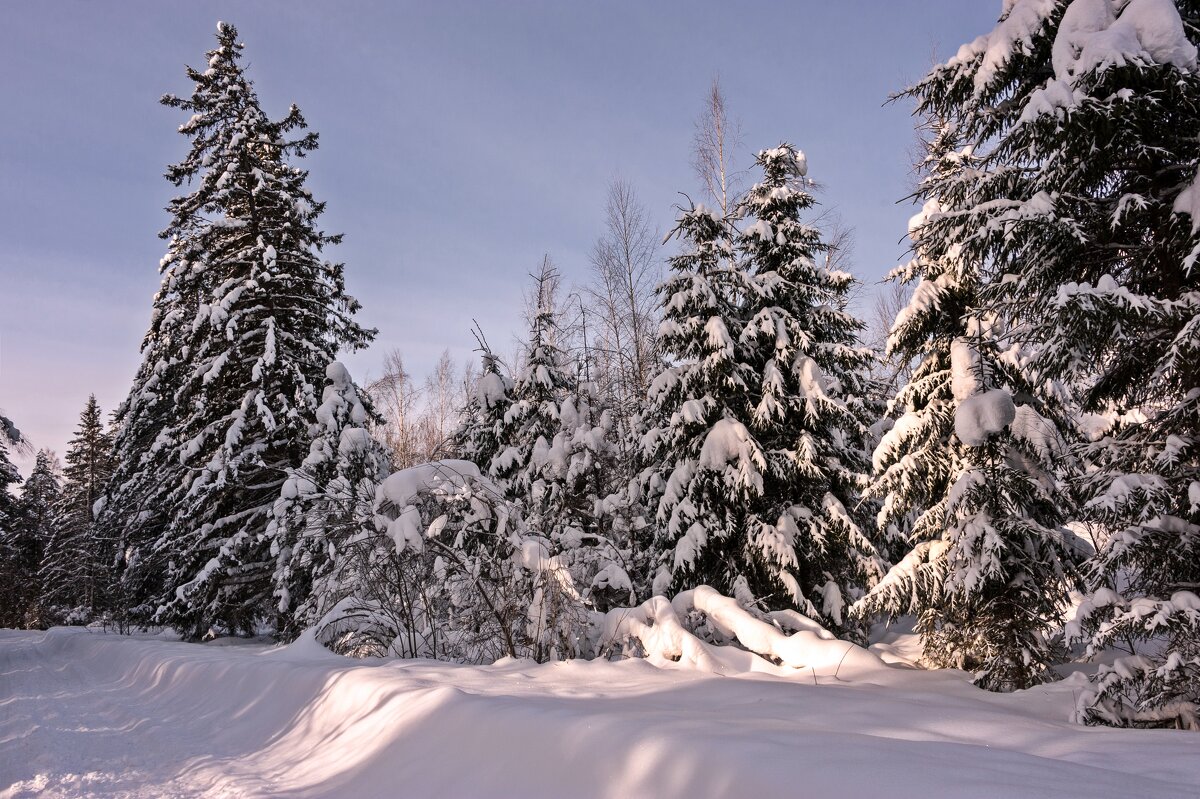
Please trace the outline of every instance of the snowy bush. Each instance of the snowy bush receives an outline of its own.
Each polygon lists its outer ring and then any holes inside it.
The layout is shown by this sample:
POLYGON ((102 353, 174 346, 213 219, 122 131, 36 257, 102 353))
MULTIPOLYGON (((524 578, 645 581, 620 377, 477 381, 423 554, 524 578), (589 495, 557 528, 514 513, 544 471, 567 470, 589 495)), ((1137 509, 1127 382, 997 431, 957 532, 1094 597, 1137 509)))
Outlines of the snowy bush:
POLYGON ((1083 603, 1067 632, 1077 638, 1089 636, 1088 654, 1094 655, 1104 650, 1127 646, 1130 641, 1140 641, 1142 653, 1119 657, 1113 663, 1100 665, 1092 685, 1079 698, 1076 718, 1081 722, 1150 727, 1170 726, 1200 731, 1200 599, 1194 591, 1178 591, 1163 601, 1143 596, 1130 600, 1109 589, 1099 589, 1083 603))
POLYGON ((550 541, 529 531, 495 484, 468 461, 444 460, 393 473, 379 487, 374 504, 375 524, 344 544, 336 566, 324 589, 324 613, 317 625, 318 638, 336 651, 344 653, 438 658, 464 662, 490 662, 504 656, 549 660, 576 655, 588 620, 583 602, 564 563, 550 553, 550 541))

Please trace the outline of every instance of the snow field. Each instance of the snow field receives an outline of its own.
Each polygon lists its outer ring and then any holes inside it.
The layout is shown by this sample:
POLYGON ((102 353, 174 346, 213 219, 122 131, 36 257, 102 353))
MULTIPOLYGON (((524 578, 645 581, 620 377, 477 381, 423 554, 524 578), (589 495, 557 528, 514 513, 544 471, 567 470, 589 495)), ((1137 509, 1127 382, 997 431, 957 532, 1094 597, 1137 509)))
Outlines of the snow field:
POLYGON ((801 671, 786 679, 762 674, 722 677, 683 667, 657 667, 641 660, 541 664, 511 660, 482 668, 425 661, 351 661, 328 653, 306 637, 288 647, 199 645, 58 627, 48 633, 0 631, 0 797, 150 796, 697 797, 1113 797, 1184 797, 1200 795, 1200 741, 1186 733, 1085 728, 1067 723, 1075 680, 1006 696, 974 689, 964 673, 878 665, 834 678, 801 671))

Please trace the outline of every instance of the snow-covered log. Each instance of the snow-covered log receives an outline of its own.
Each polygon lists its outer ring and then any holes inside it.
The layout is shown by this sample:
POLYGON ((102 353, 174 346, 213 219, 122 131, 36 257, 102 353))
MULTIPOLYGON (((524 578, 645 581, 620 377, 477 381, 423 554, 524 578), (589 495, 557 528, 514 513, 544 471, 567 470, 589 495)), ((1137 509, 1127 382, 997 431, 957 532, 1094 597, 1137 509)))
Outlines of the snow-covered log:
POLYGON ((878 656, 855 644, 837 638, 814 622, 794 612, 779 618, 780 614, 770 614, 765 621, 738 605, 737 601, 708 586, 701 586, 675 595, 671 600, 657 596, 634 608, 618 608, 596 616, 598 651, 629 650, 629 643, 636 641, 647 659, 656 664, 676 662, 704 671, 727 674, 767 671, 784 675, 802 672, 815 678, 887 667, 878 656), (689 622, 699 614, 710 630, 730 643, 722 645, 704 640, 689 628, 689 622), (789 635, 782 630, 786 626, 797 630, 789 635))

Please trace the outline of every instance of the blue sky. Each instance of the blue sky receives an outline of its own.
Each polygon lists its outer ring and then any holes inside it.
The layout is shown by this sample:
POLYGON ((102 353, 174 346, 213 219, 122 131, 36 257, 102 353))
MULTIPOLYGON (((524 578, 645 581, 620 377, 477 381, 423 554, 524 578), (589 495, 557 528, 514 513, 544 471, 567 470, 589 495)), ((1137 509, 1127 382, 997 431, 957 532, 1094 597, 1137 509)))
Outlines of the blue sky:
POLYGON ((668 227, 680 192, 698 193, 689 162, 693 125, 713 76, 719 74, 731 112, 742 124, 747 152, 787 140, 806 150, 812 177, 826 185, 820 200, 856 231, 855 271, 870 285, 904 257, 915 138, 908 103, 884 104, 888 97, 994 23, 1000 0, 903 0, 863 2, 437 2, 67 2, 5 3, 0 45, 0 404, 37 445, 63 452, 88 394, 94 392, 106 413, 123 398, 136 367, 164 245, 155 235, 168 221, 163 207, 174 192, 161 173, 186 151, 180 112, 157 105, 163 92, 189 92, 183 64, 201 65, 219 18, 236 24, 246 45, 246 62, 265 109, 276 117, 295 101, 321 136, 321 148, 308 159, 313 193, 328 204, 323 227, 347 236, 334 255, 346 263, 348 288, 363 302, 362 321, 381 331, 372 349, 347 359, 356 378, 375 371, 385 349, 399 348, 418 376, 448 347, 461 360, 471 356, 470 320, 478 319, 492 340, 507 344, 519 326, 520 297, 526 275, 547 252, 569 280, 585 280, 588 250, 600 232, 606 186, 616 175, 630 182, 661 227, 668 227))

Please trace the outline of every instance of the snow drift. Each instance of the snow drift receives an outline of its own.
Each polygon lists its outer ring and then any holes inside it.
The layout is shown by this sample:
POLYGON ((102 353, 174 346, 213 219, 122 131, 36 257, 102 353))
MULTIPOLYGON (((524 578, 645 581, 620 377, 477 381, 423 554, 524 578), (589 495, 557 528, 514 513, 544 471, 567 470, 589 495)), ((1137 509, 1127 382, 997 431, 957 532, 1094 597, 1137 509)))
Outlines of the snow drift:
POLYGON ((929 672, 881 665, 828 678, 805 669, 788 678, 768 675, 720 677, 675 662, 656 667, 642 659, 542 664, 510 659, 491 666, 458 666, 419 660, 350 661, 325 651, 307 636, 289 647, 199 645, 57 628, 49 633, 0 631, 0 797, 182 796, 701 797, 755 796, 1070 797, 1189 796, 1200 782, 1195 736, 1186 733, 1086 728, 1067 724, 1073 682, 1003 696, 979 691, 959 672, 929 672))

